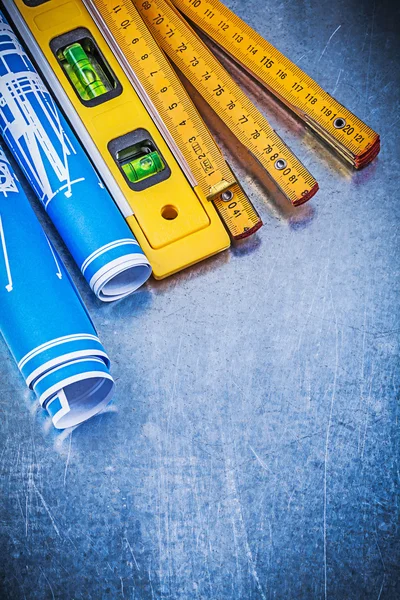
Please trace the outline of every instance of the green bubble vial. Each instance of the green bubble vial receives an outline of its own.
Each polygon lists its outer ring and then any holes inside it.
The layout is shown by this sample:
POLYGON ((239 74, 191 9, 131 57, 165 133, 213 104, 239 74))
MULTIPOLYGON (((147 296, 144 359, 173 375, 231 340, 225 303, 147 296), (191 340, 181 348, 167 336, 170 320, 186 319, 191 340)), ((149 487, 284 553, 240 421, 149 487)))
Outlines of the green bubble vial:
POLYGON ((78 43, 74 43, 64 49, 63 53, 64 57, 71 69, 72 80, 77 90, 83 98, 85 96, 89 99, 94 99, 106 93, 107 89, 96 69, 91 62, 82 45, 78 43))
POLYGON ((158 152, 154 151, 153 152, 129 161, 121 165, 124 172, 127 178, 130 182, 135 183, 160 172, 165 168, 164 164, 158 152))

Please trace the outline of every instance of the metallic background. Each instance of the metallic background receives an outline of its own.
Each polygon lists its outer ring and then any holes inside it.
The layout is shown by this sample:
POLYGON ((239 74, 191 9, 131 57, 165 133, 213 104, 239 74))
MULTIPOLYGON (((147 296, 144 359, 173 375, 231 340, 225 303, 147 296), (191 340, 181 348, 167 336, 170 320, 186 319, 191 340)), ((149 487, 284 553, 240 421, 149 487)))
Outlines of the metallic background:
MULTIPOLYGON (((32 400, 3 341, 1 345, 0 464, 1 488, 0 523, 0 598, 6 600, 102 599, 391 600, 400 597, 398 452, 399 324, 399 220, 398 163, 399 77, 398 12, 389 1, 314 0, 269 2, 250 0, 229 0, 228 5, 382 135, 383 148, 378 160, 362 172, 353 172, 288 113, 257 88, 252 94, 279 132, 320 182, 321 192, 307 205, 295 210, 267 195, 247 159, 234 149, 231 162, 266 223, 257 236, 208 261, 160 283, 153 281, 131 298, 108 306, 94 299, 69 257, 63 254, 90 309, 101 338, 112 359, 118 394, 108 412, 69 432, 56 432, 32 400)), ((46 227, 57 244, 59 240, 43 216, 46 227)), ((223 131, 219 142, 230 144, 223 131)))

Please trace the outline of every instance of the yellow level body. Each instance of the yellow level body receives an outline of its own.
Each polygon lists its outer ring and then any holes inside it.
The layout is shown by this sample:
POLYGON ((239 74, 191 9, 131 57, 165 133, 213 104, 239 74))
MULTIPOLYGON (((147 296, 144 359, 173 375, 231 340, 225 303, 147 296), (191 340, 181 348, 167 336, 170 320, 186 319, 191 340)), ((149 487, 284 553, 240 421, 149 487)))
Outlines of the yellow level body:
MULTIPOLYGON (((219 46, 263 85, 282 101, 331 146, 356 168, 360 168, 372 161, 380 151, 380 142, 378 134, 321 88, 315 81, 218 0, 171 0, 176 7, 207 36, 219 46)), ((150 1, 142 6, 151 5, 150 1)))
POLYGON ((131 207, 134 215, 127 217, 127 221, 150 261, 156 278, 163 278, 225 249, 230 245, 229 237, 212 203, 208 202, 199 186, 191 186, 154 122, 125 75, 117 60, 80 0, 51 0, 34 7, 29 7, 21 0, 16 0, 15 3, 87 130, 131 207), (88 106, 82 103, 60 64, 51 45, 62 36, 78 29, 87 30, 121 87, 120 92, 102 103, 88 106), (133 189, 129 184, 110 149, 114 141, 123 139, 138 131, 144 131, 156 146, 171 173, 163 179, 144 189, 133 189))

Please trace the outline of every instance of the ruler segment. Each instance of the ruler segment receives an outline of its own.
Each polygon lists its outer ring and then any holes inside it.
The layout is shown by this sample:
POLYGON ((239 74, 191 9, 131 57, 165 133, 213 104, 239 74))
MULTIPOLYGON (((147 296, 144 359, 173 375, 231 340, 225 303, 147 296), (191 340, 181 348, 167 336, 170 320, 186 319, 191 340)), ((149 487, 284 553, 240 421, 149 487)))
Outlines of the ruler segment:
POLYGON ((380 149, 380 140, 378 134, 321 88, 315 81, 256 32, 222 3, 218 0, 172 0, 174 5, 193 23, 243 67, 265 87, 282 101, 333 148, 357 169, 369 164, 377 155, 380 149))
POLYGON ((235 82, 229 74, 181 16, 170 2, 163 0, 133 0, 134 4, 145 21, 154 37, 169 58, 203 97, 218 116, 222 118, 243 145, 254 155, 283 193, 295 206, 303 203, 312 197, 318 190, 317 182, 271 127, 266 119, 235 82))
POLYGON ((227 224, 231 224, 231 230, 235 225, 235 233, 231 236, 236 240, 243 239, 253 234, 261 228, 263 224, 261 218, 255 210, 251 202, 241 187, 239 183, 236 183, 214 200, 214 205, 222 221, 227 224))
POLYGON ((239 239, 251 235, 262 225, 262 221, 251 203, 239 186, 233 174, 205 124, 182 84, 133 4, 129 2, 113 0, 84 0, 84 3, 100 29, 112 45, 118 44, 116 50, 122 54, 122 66, 130 73, 132 82, 140 87, 141 94, 147 96, 156 110, 152 115, 157 125, 163 123, 173 138, 179 150, 183 155, 206 197, 212 201, 230 234, 233 239, 239 239))

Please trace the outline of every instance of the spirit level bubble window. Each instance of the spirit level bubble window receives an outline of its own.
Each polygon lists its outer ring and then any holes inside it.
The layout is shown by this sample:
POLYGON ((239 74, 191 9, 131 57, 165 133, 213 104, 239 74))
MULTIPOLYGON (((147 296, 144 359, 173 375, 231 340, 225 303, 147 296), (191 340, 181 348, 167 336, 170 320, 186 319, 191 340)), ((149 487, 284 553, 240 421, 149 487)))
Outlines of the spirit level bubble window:
POLYGON ((87 29, 80 28, 52 40, 50 45, 59 63, 63 69, 77 95, 83 104, 90 106, 96 106, 121 93, 122 88, 87 29))
POLYGON ((108 148, 112 156, 124 177, 127 184, 133 191, 141 191, 158 184, 168 179, 171 175, 171 170, 157 145, 148 131, 142 128, 137 129, 110 141, 108 144, 108 148))
POLYGON ((132 183, 136 183, 161 172, 166 168, 160 155, 153 145, 150 140, 144 140, 117 152, 117 160, 127 180, 132 183))

